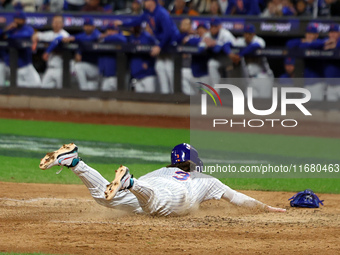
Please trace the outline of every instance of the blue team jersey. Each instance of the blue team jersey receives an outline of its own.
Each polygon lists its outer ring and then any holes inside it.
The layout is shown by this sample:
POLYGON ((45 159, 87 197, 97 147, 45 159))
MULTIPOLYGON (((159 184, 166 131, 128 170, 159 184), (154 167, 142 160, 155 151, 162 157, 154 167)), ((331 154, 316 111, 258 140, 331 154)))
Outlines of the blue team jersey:
POLYGON ((176 40, 177 44, 180 44, 178 45, 182 44, 183 40, 187 35, 188 37, 188 33, 179 33, 177 36, 176 40))
POLYGON ((159 46, 163 49, 172 45, 176 40, 178 36, 179 32, 176 25, 171 18, 167 10, 161 6, 157 4, 156 9, 152 13, 144 9, 144 13, 140 16, 128 22, 123 23, 124 26, 137 26, 141 24, 146 21, 150 26, 155 36, 159 43, 159 46))
MULTIPOLYGON (((31 40, 32 34, 33 36, 34 32, 33 28, 27 25, 23 25, 23 26, 18 28, 12 29, 6 32, 7 37, 9 42, 12 40, 31 40)), ((31 47, 26 47, 28 48, 20 49, 18 51, 18 67, 20 68, 28 65, 32 63, 32 51, 31 47)), ((9 65, 9 58, 5 56, 5 60, 7 65, 9 65)))
MULTIPOLYGON (((5 61, 6 56, 7 54, 5 49, 4 48, 0 48, 0 60, 1 62, 5 61)), ((1 28, 0 30, 0 35, 1 39, 3 35, 3 31, 1 28)))
MULTIPOLYGON (((207 65, 209 58, 208 54, 202 54, 204 55, 198 54, 192 54, 191 68, 193 76, 196 78, 198 78, 209 75, 208 74, 208 65, 207 65)), ((201 43, 201 38, 197 36, 191 36, 187 42, 186 45, 191 46, 199 46, 200 41, 201 43)))
MULTIPOLYGON (((112 77, 116 76, 116 70, 117 66, 116 61, 116 53, 112 52, 114 53, 109 54, 107 53, 101 54, 100 53, 98 62, 99 66, 99 70, 101 74, 105 77, 112 77)), ((121 34, 120 33, 118 34, 112 35, 105 37, 103 41, 109 43, 109 42, 114 43, 126 43, 127 41, 125 37, 121 34)))
POLYGON ((82 45, 81 43, 84 42, 93 42, 98 41, 100 34, 99 30, 95 29, 91 34, 87 34, 84 32, 75 35, 75 41, 79 43, 80 48, 78 52, 79 53, 83 55, 82 56, 82 61, 90 63, 97 65, 98 63, 98 53, 94 52, 86 52, 86 54, 82 54, 82 45))
MULTIPOLYGON (((316 82, 315 78, 322 78, 324 75, 324 62, 321 60, 312 58, 305 62, 304 74, 304 78, 310 78, 306 80, 306 85, 312 84, 316 82)), ((287 42, 286 46, 291 49, 318 49, 324 42, 325 41, 321 39, 317 39, 312 42, 304 42, 303 43, 301 39, 294 39, 287 42)))
MULTIPOLYGON (((333 78, 339 78, 340 76, 340 64, 339 59, 327 59, 324 64, 324 77, 327 78, 332 78, 330 79, 328 79, 327 82, 330 85, 339 85, 339 83, 337 79, 332 79, 333 78)), ((336 47, 336 49, 340 49, 340 40, 338 40, 336 47)), ((328 39, 325 40, 325 41, 326 42, 328 39)))
MULTIPOLYGON (((148 54, 133 54, 130 60, 130 63, 131 77, 137 79, 141 79, 148 76, 152 76, 156 75, 154 67, 155 67, 155 58, 152 57, 148 54)), ((144 31, 139 36, 131 35, 129 39, 129 42, 133 44, 140 45, 155 45, 157 40, 148 33, 144 31)))
POLYGON ((294 85, 293 80, 293 78, 287 73, 282 74, 279 78, 279 83, 283 86, 292 86, 294 85))

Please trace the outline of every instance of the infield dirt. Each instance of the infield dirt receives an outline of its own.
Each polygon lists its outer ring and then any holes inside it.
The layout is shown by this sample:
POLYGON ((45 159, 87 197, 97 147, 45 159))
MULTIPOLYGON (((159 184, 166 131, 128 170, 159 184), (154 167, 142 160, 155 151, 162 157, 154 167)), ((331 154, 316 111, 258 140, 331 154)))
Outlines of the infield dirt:
POLYGON ((31 184, 0 183, 0 252, 40 252, 52 254, 203 254, 338 254, 340 249, 339 236, 340 222, 339 195, 325 194, 319 194, 321 199, 325 199, 325 206, 318 209, 298 209, 289 207, 288 199, 294 193, 274 192, 244 191, 244 193, 271 205, 283 207, 289 210, 285 213, 268 213, 241 208, 224 201, 211 201, 203 203, 198 211, 186 216, 178 217, 154 217, 143 215, 129 214, 100 206, 93 200, 85 186, 78 185, 31 184))

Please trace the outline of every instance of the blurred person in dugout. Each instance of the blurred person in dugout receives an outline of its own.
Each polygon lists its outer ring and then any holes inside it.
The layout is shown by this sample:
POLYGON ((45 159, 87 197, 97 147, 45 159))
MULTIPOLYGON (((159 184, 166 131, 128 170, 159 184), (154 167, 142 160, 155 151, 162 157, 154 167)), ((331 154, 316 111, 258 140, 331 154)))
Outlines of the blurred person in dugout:
POLYGON ((157 57, 155 68, 159 81, 160 89, 160 93, 165 94, 174 93, 174 63, 172 55, 166 52, 167 49, 174 46, 179 33, 178 29, 167 10, 158 3, 158 0, 144 0, 144 10, 143 14, 126 22, 122 22, 121 20, 115 20, 115 25, 122 25, 128 27, 132 27, 140 25, 144 22, 147 22, 151 29, 155 37, 158 41, 158 45, 153 46, 150 53, 152 57, 157 57))
POLYGON ((210 58, 208 62, 208 68, 210 81, 210 85, 214 86, 214 85, 219 83, 222 76, 225 77, 227 76, 227 69, 230 64, 229 57, 231 53, 231 48, 235 41, 235 37, 228 30, 223 28, 221 20, 218 18, 213 18, 210 23, 210 32, 206 33, 199 44, 199 51, 201 52, 205 51, 209 54, 210 58))
POLYGON ((256 50, 266 48, 266 43, 262 38, 257 36, 254 25, 250 24, 246 24, 244 28, 244 33, 243 37, 237 38, 233 46, 241 48, 239 54, 231 54, 230 56, 234 64, 240 64, 242 71, 242 77, 247 78, 248 80, 248 87, 251 87, 253 90, 253 98, 270 98, 272 95, 272 89, 274 81, 274 76, 272 70, 271 70, 266 57, 259 57, 253 56, 256 50))
MULTIPOLYGON (((41 87, 41 80, 39 75, 32 63, 32 47, 18 48, 18 59, 17 82, 17 87, 41 87)), ((18 40, 27 40, 31 41, 31 38, 34 33, 33 27, 26 25, 26 13, 19 11, 21 12, 17 12, 13 15, 14 21, 5 28, 2 32, 1 37, 5 39, 9 42, 9 45, 14 44, 18 40)), ((3 51, 2 53, 6 64, 5 70, 0 70, 0 74, 1 73, 5 74, 0 82, 0 84, 5 84, 5 77, 8 76, 11 70, 9 69, 10 63, 9 55, 3 51)))
MULTIPOLYGON (((326 79, 327 84, 327 88, 326 95, 328 101, 340 101, 340 80, 339 82, 340 74, 340 65, 339 60, 333 59, 326 62, 325 67, 324 75, 326 79)), ((329 33, 329 37, 325 40, 324 47, 325 50, 331 50, 335 49, 339 50, 340 48, 340 28, 339 24, 333 24, 330 26, 329 33)))
MULTIPOLYGON (((102 77, 101 90, 104 91, 113 91, 117 90, 117 79, 116 75, 117 67, 116 52, 104 53, 98 53, 99 57, 98 60, 99 70, 102 77)), ((105 32, 100 35, 100 41, 104 43, 110 43, 123 44, 127 42, 126 38, 121 32, 118 27, 116 27, 113 23, 109 23, 105 28, 105 32)))
MULTIPOLYGON (((191 63, 192 59, 190 54, 182 54, 182 92, 185 94, 189 95, 194 93, 194 91, 192 87, 192 83, 193 77, 191 69, 191 63)), ((189 36, 193 35, 192 23, 190 19, 189 18, 185 18, 183 19, 182 19, 180 24, 179 29, 180 32, 176 41, 178 45, 183 45, 189 36)))
POLYGON ((71 11, 80 11, 82 9, 86 2, 86 0, 65 0, 64 3, 65 3, 64 5, 66 10, 71 11))
POLYGON ((294 86, 293 78, 295 77, 295 58, 289 57, 287 57, 284 61, 284 65, 285 73, 280 76, 279 79, 279 84, 282 86, 294 86))
POLYGON ((190 3, 191 8, 195 9, 197 11, 202 14, 206 14, 217 15, 224 14, 226 11, 230 2, 234 1, 232 0, 191 0, 190 3), (215 5, 217 4, 218 6, 215 5))
POLYGON ((74 36, 66 37, 61 40, 65 43, 68 43, 74 41, 79 43, 79 48, 75 56, 75 62, 76 62, 74 67, 79 87, 82 90, 97 90, 98 88, 99 72, 98 61, 99 56, 97 52, 87 52, 83 50, 82 42, 97 42, 99 39, 101 33, 95 27, 93 18, 89 17, 84 19, 84 23, 83 28, 84 32, 77 34, 74 36))
POLYGON ((63 29, 64 20, 62 15, 54 15, 52 22, 52 30, 44 32, 37 32, 32 36, 32 40, 34 47, 39 41, 51 43, 43 55, 42 59, 47 62, 47 70, 46 70, 42 80, 42 87, 45 88, 58 88, 58 89, 62 88, 63 61, 61 51, 55 50, 55 45, 60 42, 57 40, 62 40, 62 38, 68 37, 69 33, 63 29))
MULTIPOLYGON (((325 79, 325 85, 327 86, 326 91, 326 97, 328 101, 338 101, 340 98, 340 84, 339 80, 340 76, 340 64, 338 59, 328 59, 323 62, 323 76, 325 79)), ((315 40, 309 44, 309 48, 323 50, 336 50, 340 49, 340 26, 334 23, 330 25, 328 36, 328 38, 317 40, 315 40)), ((319 66, 322 67, 322 65, 319 66)))
MULTIPOLYGON (((304 62, 303 78, 304 82, 303 86, 311 92, 311 100, 316 101, 323 101, 325 94, 325 83, 323 78, 324 74, 325 61, 319 58, 307 58, 304 62)), ((315 49, 324 43, 325 39, 319 39, 319 33, 316 24, 309 24, 306 29, 305 38, 290 39, 286 44, 287 49, 315 49)))
POLYGON ((12 4, 17 10, 21 10, 25 12, 35 12, 36 10, 36 0, 13 0, 12 3, 12 4))
POLYGON ((170 12, 171 14, 180 15, 198 16, 199 14, 198 12, 188 6, 187 5, 186 0, 175 0, 174 3, 174 5, 171 11, 170 12))
MULTIPOLYGON (((148 54, 142 53, 134 53, 131 57, 129 62, 131 78, 131 86, 135 92, 140 93, 155 93, 158 82, 155 70, 155 63, 156 59, 148 54)), ((143 30, 142 26, 136 26, 131 29, 131 35, 129 38, 129 42, 135 45, 156 45, 157 43, 156 39, 147 31, 143 30)))
MULTIPOLYGON (((208 54, 199 54, 205 49, 200 48, 197 54, 192 54, 191 57, 190 69, 191 73, 190 87, 183 86, 183 93, 191 95, 198 93, 199 91, 197 84, 198 82, 205 83, 205 84, 209 83, 208 66, 207 64, 209 59, 208 54)), ((185 45, 198 47, 201 42, 208 32, 209 30, 208 25, 204 22, 200 22, 197 26, 195 33, 187 36, 183 39, 183 44, 185 45)))

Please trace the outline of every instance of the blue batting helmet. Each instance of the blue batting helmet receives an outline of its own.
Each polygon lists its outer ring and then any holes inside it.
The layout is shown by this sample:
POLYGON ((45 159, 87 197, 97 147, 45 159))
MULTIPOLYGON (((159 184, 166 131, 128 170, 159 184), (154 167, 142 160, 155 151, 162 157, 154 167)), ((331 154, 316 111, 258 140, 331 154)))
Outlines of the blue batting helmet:
POLYGON ((186 143, 181 143, 183 144, 176 145, 171 152, 171 164, 174 164, 187 161, 189 160, 196 164, 196 166, 203 167, 203 164, 201 160, 198 156, 198 152, 197 151, 194 147, 186 143))

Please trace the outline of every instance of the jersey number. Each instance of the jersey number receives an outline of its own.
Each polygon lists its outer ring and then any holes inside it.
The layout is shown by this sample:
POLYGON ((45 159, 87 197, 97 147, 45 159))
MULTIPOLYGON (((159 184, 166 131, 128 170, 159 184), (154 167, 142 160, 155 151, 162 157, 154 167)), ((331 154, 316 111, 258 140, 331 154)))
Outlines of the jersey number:
POLYGON ((180 181, 185 181, 190 177, 190 173, 185 172, 181 171, 176 171, 175 174, 177 174, 173 176, 174 178, 180 181))

